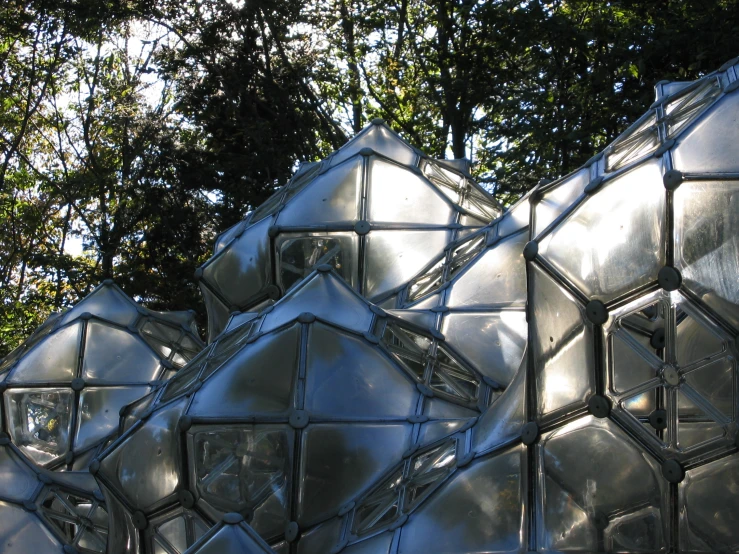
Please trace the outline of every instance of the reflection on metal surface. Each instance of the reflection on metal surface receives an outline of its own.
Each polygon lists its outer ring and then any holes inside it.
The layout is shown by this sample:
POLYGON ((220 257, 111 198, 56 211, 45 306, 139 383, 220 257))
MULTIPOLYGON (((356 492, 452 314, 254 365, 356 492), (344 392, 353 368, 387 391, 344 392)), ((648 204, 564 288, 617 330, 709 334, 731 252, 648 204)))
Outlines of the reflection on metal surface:
POLYGON ((290 182, 242 222, 217 238, 214 256, 198 273, 209 312, 210 344, 201 351, 197 339, 165 314, 141 313, 112 286, 50 322, 0 364, 5 414, 0 442, 0 537, 19 535, 20 551, 52 551, 67 543, 81 552, 152 554, 275 552, 282 554, 360 554, 522 552, 724 552, 739 550, 738 338, 739 176, 736 127, 739 67, 731 64, 694 84, 660 85, 659 102, 615 143, 574 174, 536 188, 504 213, 469 177, 463 163, 430 160, 377 121, 324 162, 303 165, 290 182), (92 475, 72 472, 37 475, 28 458, 52 468, 90 468, 106 497, 73 480, 92 475), (180 370, 165 383, 164 366, 180 370))

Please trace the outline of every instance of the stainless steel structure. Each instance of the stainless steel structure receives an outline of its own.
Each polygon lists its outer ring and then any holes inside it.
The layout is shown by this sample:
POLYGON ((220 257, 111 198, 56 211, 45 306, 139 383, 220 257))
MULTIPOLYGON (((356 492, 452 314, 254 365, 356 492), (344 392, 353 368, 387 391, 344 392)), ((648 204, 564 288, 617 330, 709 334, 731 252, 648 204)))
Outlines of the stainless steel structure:
MULTIPOLYGON (((355 554, 535 552, 739 552, 739 449, 737 357, 739 353, 739 60, 694 83, 660 83, 651 110, 609 147, 573 174, 537 187, 504 213, 456 165, 427 159, 377 121, 323 163, 303 166, 290 183, 247 219, 218 238, 213 258, 197 273, 209 308, 210 344, 173 377, 123 410, 117 440, 96 454, 88 468, 102 488, 109 521, 107 553, 158 554, 206 553, 355 554)), ((0 479, 20 453, 5 435, 0 479)))

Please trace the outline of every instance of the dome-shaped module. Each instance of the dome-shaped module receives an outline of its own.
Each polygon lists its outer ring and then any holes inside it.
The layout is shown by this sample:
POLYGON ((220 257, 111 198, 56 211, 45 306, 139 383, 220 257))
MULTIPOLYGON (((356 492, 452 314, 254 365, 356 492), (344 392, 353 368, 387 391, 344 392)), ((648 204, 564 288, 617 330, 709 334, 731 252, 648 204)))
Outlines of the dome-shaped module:
POLYGON ((411 147, 380 121, 366 128, 350 142, 319 164, 304 164, 290 182, 243 221, 217 238, 215 255, 197 272, 209 312, 209 325, 212 339, 223 329, 229 313, 233 310, 255 309, 261 302, 277 299, 320 264, 330 264, 356 290, 375 304, 391 296, 431 260, 441 254, 446 245, 475 229, 484 226, 500 214, 501 210, 487 193, 453 163, 429 159, 411 147))
POLYGON ((4 433, 0 433, 0 550, 5 554, 26 554, 31 552, 69 554, 101 554, 106 552, 108 537, 108 515, 103 496, 92 476, 87 473, 51 473, 32 466, 4 433))
POLYGON ((0 370, 5 429, 22 452, 37 464, 54 469, 84 469, 92 456, 117 432, 120 408, 147 394, 158 382, 166 380, 199 351, 203 345, 197 335, 192 312, 161 313, 150 311, 136 304, 111 282, 105 282, 70 310, 53 316, 26 341, 0 363, 0 370))
MULTIPOLYGON (((345 518, 354 518, 358 537, 398 523, 469 455, 469 429, 492 399, 492 390, 475 370, 463 363, 435 330, 424 329, 395 318, 366 302, 327 266, 322 266, 261 316, 222 336, 171 380, 151 405, 124 425, 128 430, 93 466, 101 483, 123 501, 126 510, 145 530, 139 552, 150 552, 167 537, 158 522, 180 520, 178 528, 218 521, 225 512, 241 512, 259 534, 278 549, 282 541, 306 540, 309 545, 312 529, 324 522, 335 529, 345 518), (406 503, 375 521, 366 505, 380 498, 373 487, 395 474, 408 490, 406 503)), ((318 547, 309 551, 305 545, 300 552, 327 552, 318 547)))

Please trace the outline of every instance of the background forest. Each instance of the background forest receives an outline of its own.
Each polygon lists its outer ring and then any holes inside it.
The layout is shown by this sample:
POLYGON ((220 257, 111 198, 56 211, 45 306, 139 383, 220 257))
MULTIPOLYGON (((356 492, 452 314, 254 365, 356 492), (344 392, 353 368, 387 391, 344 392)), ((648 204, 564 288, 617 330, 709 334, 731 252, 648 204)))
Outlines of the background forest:
POLYGON ((215 235, 236 222, 287 181, 299 161, 320 159, 336 149, 374 117, 382 117, 405 138, 435 157, 469 157, 477 178, 505 205, 543 178, 567 174, 611 141, 653 103, 653 85, 660 80, 693 80, 739 53, 739 7, 737 0, 564 1, 450 0, 3 0, 0 9, 0 357, 15 346, 50 314, 81 298, 103 279, 112 277, 129 294, 152 309, 203 309, 192 272, 207 258, 215 235))

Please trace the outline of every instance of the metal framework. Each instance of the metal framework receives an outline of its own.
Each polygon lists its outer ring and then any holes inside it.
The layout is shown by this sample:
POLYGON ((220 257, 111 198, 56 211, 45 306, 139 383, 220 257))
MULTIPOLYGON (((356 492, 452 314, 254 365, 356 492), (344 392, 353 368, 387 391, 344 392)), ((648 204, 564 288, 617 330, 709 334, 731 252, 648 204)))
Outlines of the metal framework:
POLYGON ((65 545, 65 552, 106 552, 112 554, 193 554, 198 553, 359 554, 523 552, 739 552, 739 383, 736 360, 739 353, 739 60, 694 83, 659 83, 655 105, 608 148, 572 174, 538 186, 505 211, 471 180, 463 164, 430 160, 377 121, 322 163, 303 165, 292 180, 246 219, 217 238, 214 255, 197 273, 209 312, 210 343, 202 349, 181 317, 110 306, 123 294, 109 283, 44 327, 0 365, 4 381, 4 432, 0 437, 0 538, 18 541, 7 552, 53 551, 33 540, 65 545), (133 398, 99 402, 116 417, 96 416, 94 441, 79 429, 90 405, 82 396, 97 385, 113 388, 127 386, 133 398), (129 345, 116 350, 119 340, 137 343, 158 364, 155 372, 129 345), (86 529, 108 542, 104 548, 82 541, 86 529), (115 370, 118 353, 127 355, 128 372, 115 370), (181 368, 168 380, 162 358, 181 368), (109 339, 96 336, 95 325, 119 334, 109 339), (110 383, 92 380, 104 367, 110 383))

